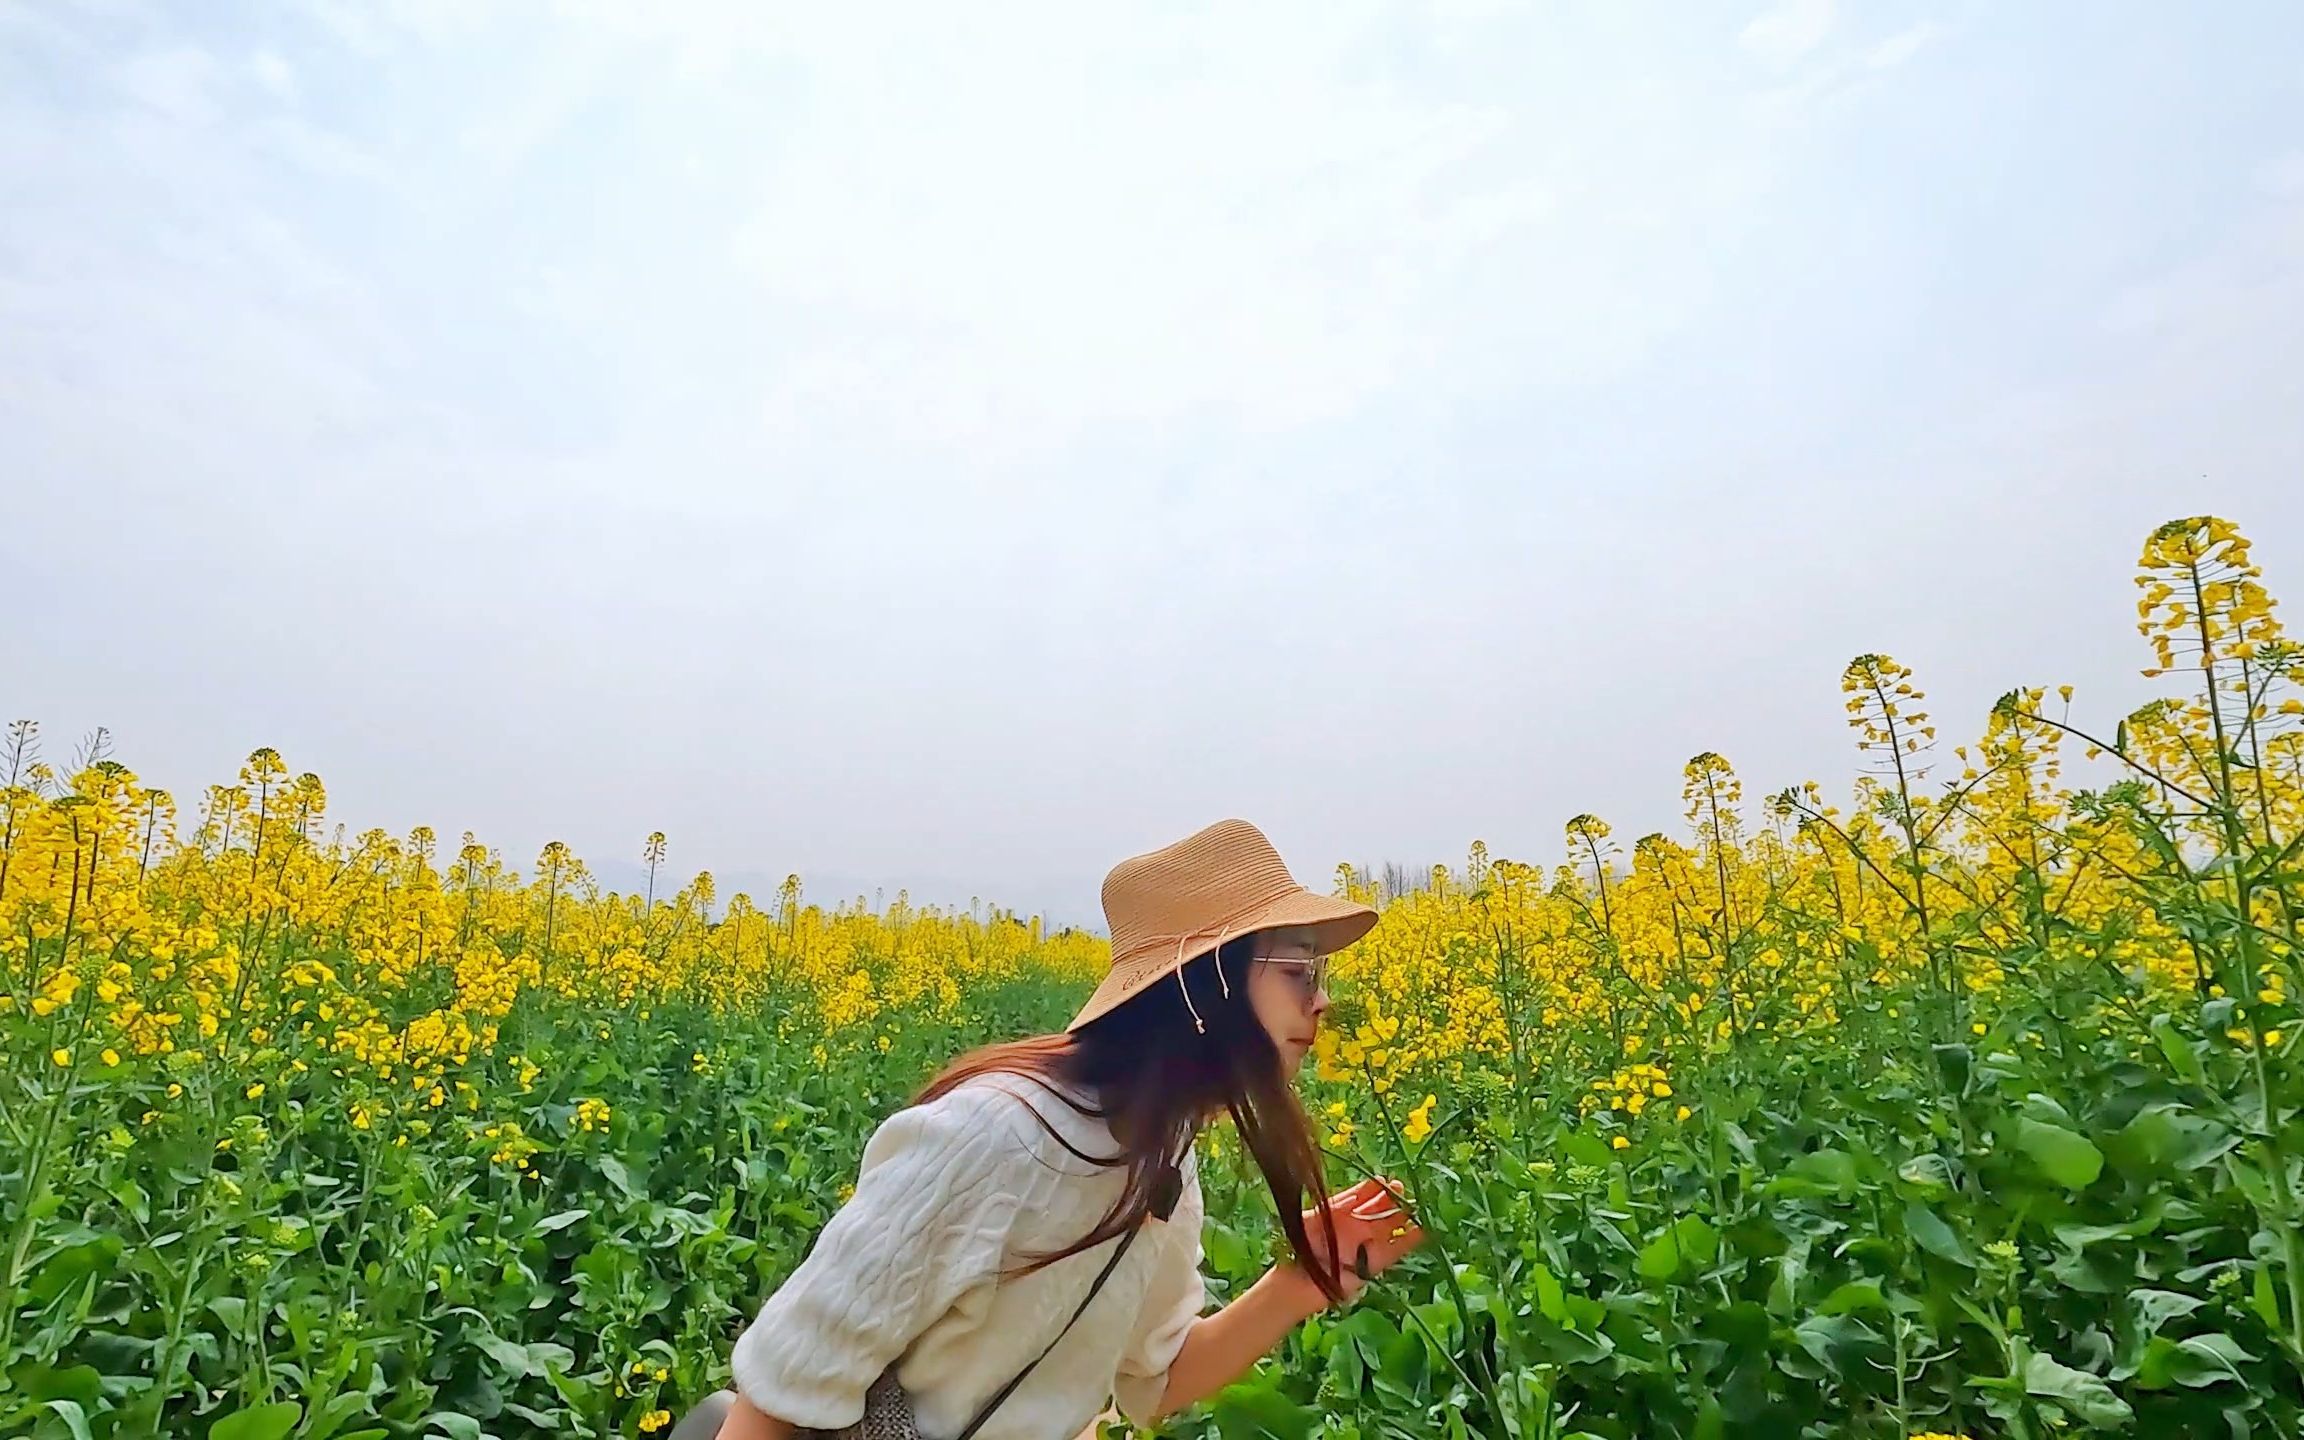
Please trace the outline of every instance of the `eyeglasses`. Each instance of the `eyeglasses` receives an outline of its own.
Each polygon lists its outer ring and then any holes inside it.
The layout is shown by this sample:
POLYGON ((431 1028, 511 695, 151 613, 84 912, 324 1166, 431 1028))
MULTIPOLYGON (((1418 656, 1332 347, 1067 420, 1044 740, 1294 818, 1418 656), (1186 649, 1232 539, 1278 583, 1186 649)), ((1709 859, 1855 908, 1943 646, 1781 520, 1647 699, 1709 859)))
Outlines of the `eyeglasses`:
POLYGON ((1328 956, 1320 956, 1307 959, 1281 958, 1261 958, 1259 963, 1290 971, 1301 991, 1302 1000, 1307 1004, 1313 1003, 1325 990, 1328 970, 1328 956))

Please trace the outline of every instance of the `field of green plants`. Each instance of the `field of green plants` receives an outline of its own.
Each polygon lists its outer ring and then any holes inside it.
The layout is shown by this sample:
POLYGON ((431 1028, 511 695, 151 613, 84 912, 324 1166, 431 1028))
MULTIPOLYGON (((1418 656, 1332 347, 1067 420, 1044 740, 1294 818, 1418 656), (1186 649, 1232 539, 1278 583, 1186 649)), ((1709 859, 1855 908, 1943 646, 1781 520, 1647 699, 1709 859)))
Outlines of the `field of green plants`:
MULTIPOLYGON (((1858 656, 1843 675, 1859 779, 1848 797, 1803 784, 1751 802, 1721 755, 1686 762, 1687 826, 1619 847, 1598 816, 1569 820, 1558 857, 1468 859, 1402 888, 1343 871, 1337 886, 1383 902, 1385 922, 1338 964, 1338 1007, 1304 1091, 1341 1184, 1372 1169, 1404 1178, 1433 1241, 1346 1311, 1308 1324, 1248 1380, 1169 1428, 1173 1435, 1657 1440, 2101 1436, 2296 1437, 2304 1428, 2304 1086, 2295 1073, 2298 911, 2304 899, 2304 690, 2244 537, 2204 517, 2156 530, 2139 561, 2142 656, 2167 698, 2108 719, 2048 683, 1946 723, 1979 738, 1941 746, 1915 676, 1883 655, 1858 656)), ((793 883, 763 908, 700 877, 669 895, 605 895, 563 846, 517 874, 486 847, 331 828, 322 787, 265 750, 186 815, 95 744, 50 764, 24 724, 0 756, 0 1245, 0 1436, 342 1440, 648 1436, 724 1379, 728 1343, 842 1200, 870 1130, 960 1047, 1061 1025, 1102 963, 1097 942, 1007 914, 812 906, 793 883)), ((1273 1257, 1269 1201, 1222 1126, 1204 1138, 1211 1291, 1243 1288, 1273 1257)))

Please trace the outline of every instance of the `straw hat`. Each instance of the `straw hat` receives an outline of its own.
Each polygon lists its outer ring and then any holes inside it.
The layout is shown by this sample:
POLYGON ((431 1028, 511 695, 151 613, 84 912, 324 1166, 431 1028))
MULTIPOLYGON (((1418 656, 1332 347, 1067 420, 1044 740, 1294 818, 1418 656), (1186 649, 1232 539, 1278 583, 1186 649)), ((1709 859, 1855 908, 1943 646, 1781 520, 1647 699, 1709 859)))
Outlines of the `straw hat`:
POLYGON ((1170 846, 1119 863, 1103 882, 1102 900, 1111 937, 1112 969, 1070 1025, 1074 1031, 1103 1016, 1152 984, 1236 937, 1277 927, 1313 930, 1318 954, 1340 949, 1363 937, 1378 918, 1369 906, 1308 891, 1292 878, 1273 846, 1257 828, 1237 819, 1222 821, 1170 846))

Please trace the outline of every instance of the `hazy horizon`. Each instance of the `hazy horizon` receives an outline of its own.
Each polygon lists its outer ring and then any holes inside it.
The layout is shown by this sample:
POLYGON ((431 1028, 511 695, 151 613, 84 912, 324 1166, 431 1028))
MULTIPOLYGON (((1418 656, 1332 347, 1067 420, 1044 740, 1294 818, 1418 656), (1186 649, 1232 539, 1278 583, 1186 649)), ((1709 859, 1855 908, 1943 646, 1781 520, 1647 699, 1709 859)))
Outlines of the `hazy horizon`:
POLYGON ((2184 513, 2225 513, 2252 535, 2274 594, 2304 595, 2304 8, 1715 3, 1667 13, 1487 0, 1241 8, 864 5, 808 12, 738 3, 40 5, 0 2, 0 576, 0 718, 38 718, 54 751, 101 723, 127 764, 189 806, 262 744, 322 776, 344 824, 476 833, 522 869, 555 837, 604 875, 665 830, 674 874, 805 881, 1096 923, 1096 884, 1111 863, 1230 814, 1264 825, 1301 880, 1323 888, 1337 863, 1459 864, 1468 845, 1550 864, 1566 817, 1596 811, 1624 838, 1680 827, 1680 766, 1700 750, 1726 754, 1753 798, 1811 777, 1841 791, 1855 772, 1837 682, 1850 656, 1881 650, 1914 667, 1950 747, 2013 685, 2074 683, 2080 713, 2109 721, 2148 696, 2128 574, 2151 526, 2184 513))

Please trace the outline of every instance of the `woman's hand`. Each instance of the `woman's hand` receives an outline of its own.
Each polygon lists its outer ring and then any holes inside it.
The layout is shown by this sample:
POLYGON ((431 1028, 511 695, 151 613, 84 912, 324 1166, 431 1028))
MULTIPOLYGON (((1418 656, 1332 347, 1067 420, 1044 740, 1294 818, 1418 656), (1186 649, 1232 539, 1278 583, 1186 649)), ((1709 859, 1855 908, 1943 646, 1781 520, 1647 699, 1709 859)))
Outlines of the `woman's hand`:
POLYGON ((1328 1198, 1324 1205, 1303 1212, 1312 1253, 1325 1262, 1328 1255, 1328 1217, 1333 1216, 1336 1239, 1335 1251, 1342 1264, 1339 1280, 1347 1301, 1357 1297, 1369 1279, 1383 1273, 1423 1243, 1424 1233, 1407 1210, 1403 1188, 1394 1180, 1371 1176, 1328 1198))

